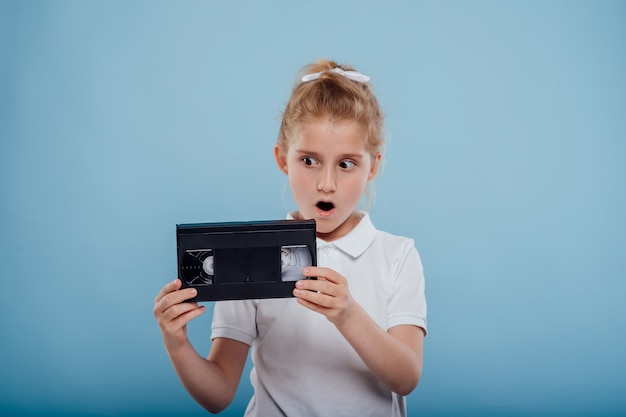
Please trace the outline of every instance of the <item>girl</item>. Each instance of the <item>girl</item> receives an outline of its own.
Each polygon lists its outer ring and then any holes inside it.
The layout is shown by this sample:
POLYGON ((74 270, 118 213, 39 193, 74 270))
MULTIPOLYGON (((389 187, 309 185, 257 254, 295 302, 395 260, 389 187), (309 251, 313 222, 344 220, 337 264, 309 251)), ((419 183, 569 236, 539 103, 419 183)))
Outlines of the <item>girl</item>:
POLYGON ((254 367, 250 376, 255 391, 246 411, 246 416, 406 416, 406 397, 418 384, 422 370, 423 342, 426 332, 426 307, 422 266, 412 240, 376 230, 367 213, 356 208, 368 182, 374 179, 381 164, 383 116, 366 76, 350 68, 323 59, 304 68, 284 112, 274 156, 279 169, 287 175, 298 210, 288 215, 289 219, 315 219, 317 227, 318 266, 305 269, 304 273, 318 279, 297 281, 294 298, 216 302, 212 326, 212 346, 207 359, 198 355, 186 336, 186 323, 205 312, 205 306, 183 302, 196 295, 195 288, 182 289, 178 279, 166 285, 156 297, 154 309, 171 362, 185 387, 200 404, 212 413, 220 412, 230 404, 238 386, 250 347, 254 367))

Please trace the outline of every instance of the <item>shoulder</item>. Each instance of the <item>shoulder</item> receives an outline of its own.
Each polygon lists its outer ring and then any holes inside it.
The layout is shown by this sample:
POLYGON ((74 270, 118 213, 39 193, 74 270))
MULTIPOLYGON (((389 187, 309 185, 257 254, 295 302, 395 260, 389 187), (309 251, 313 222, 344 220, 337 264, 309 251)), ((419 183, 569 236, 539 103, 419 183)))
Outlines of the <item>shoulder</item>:
POLYGON ((418 269, 422 270, 422 265, 421 258, 415 244, 415 240, 411 237, 406 236, 393 233, 376 228, 370 220, 372 227, 375 231, 375 237, 372 244, 372 248, 376 248, 374 252, 383 257, 389 262, 398 267, 405 264, 406 260, 410 259, 409 264, 418 269))
POLYGON ((401 263, 408 257, 416 257, 419 263, 421 263, 421 261, 415 245, 414 239, 407 237, 383 231, 377 231, 375 240, 372 246, 378 249, 376 252, 385 255, 383 256, 395 263, 401 263))
POLYGON ((405 253, 411 250, 415 250, 415 243, 414 239, 406 236, 394 234, 383 230, 376 229, 376 236, 374 240, 375 244, 379 245, 388 250, 394 253, 405 253))
POLYGON ((368 213, 364 212, 359 213, 362 217, 357 229, 356 227, 354 233, 358 238, 366 241, 371 240, 373 244, 381 245, 395 251, 402 249, 410 248, 414 247, 414 239, 400 235, 394 234, 378 229, 374 224, 368 213))
POLYGON ((414 239, 405 236, 393 234, 385 231, 377 230, 376 233, 376 238, 381 243, 387 246, 391 246, 396 248, 409 246, 414 247, 415 246, 414 239))

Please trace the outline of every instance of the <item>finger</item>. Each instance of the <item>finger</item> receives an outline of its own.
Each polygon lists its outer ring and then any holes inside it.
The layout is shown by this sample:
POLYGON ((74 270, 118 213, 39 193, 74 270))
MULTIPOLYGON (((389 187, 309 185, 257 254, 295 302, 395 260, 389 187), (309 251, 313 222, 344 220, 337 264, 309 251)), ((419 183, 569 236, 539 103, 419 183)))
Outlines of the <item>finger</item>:
POLYGON ((303 275, 310 277, 317 277, 318 280, 327 280, 333 282, 337 284, 342 283, 345 279, 344 277, 332 269, 323 267, 308 267, 303 270, 303 275))
POLYGON ((192 303, 182 302, 184 303, 175 304, 171 306, 165 310, 162 316, 162 321, 164 323, 177 321, 178 318, 202 307, 196 303, 192 303))
POLYGON ((199 305, 188 311, 184 313, 179 315, 174 319, 169 322, 176 328, 180 328, 185 326, 192 320, 204 313, 206 310, 205 306, 199 305))
POLYGON ((161 314, 171 307, 171 306, 179 304, 196 296, 198 291, 194 288, 184 288, 186 289, 177 290, 167 293, 156 303, 154 309, 155 315, 161 313, 161 314))
POLYGON ((295 289, 293 293, 298 299, 318 306, 327 308, 333 306, 333 296, 320 292, 308 290, 295 289))
POLYGON ((335 286, 336 288, 336 284, 332 284, 331 282, 324 280, 300 280, 296 282, 296 288, 303 290, 311 291, 316 292, 321 292, 326 294, 330 294, 333 292, 331 287, 335 286))
POLYGON ((172 319, 167 321, 159 321, 159 324, 164 335, 175 335, 180 331, 185 329, 186 325, 192 320, 205 312, 207 309, 203 306, 197 306, 181 314, 177 315, 172 319))
POLYGON ((314 285, 313 286, 310 282, 316 280, 312 280, 304 279, 305 280, 300 280, 296 281, 295 286, 297 288, 303 290, 312 290, 314 285))
POLYGON ((324 314, 327 309, 327 308, 320 305, 312 302, 303 298, 298 297, 297 300, 298 303, 311 310, 319 313, 324 314))
POLYGON ((181 286, 183 282, 179 280, 181 279, 176 278, 175 280, 171 281, 165 285, 157 295, 155 298, 155 303, 158 303, 163 297, 171 292, 178 290, 181 286))

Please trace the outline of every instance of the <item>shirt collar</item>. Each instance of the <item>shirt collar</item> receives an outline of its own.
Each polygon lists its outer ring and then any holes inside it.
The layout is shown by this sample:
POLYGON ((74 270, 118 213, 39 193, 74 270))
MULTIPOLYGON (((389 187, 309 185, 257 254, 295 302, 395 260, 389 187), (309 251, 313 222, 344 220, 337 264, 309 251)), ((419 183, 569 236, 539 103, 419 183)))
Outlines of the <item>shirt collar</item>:
MULTIPOLYGON (((376 235, 376 230, 367 212, 359 211, 358 213, 361 218, 358 224, 346 235, 338 239, 331 242, 327 242, 321 239, 317 238, 318 247, 331 245, 336 247, 354 258, 359 257, 371 244, 374 240, 376 235)), ((288 214, 287 219, 293 220, 295 212, 293 212, 288 214)))

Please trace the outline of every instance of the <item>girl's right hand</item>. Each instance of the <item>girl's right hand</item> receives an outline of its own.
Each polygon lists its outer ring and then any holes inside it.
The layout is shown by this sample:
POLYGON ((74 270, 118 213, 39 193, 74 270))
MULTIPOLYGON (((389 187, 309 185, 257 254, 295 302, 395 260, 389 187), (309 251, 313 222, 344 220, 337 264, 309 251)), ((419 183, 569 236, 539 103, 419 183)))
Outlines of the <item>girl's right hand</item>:
POLYGON ((181 289, 182 283, 178 278, 163 287, 155 299, 153 313, 159 325, 163 338, 165 346, 168 351, 182 346, 188 342, 186 328, 187 323, 205 312, 205 307, 192 302, 185 302, 185 300, 195 297, 198 291, 194 288, 189 288, 181 289))

